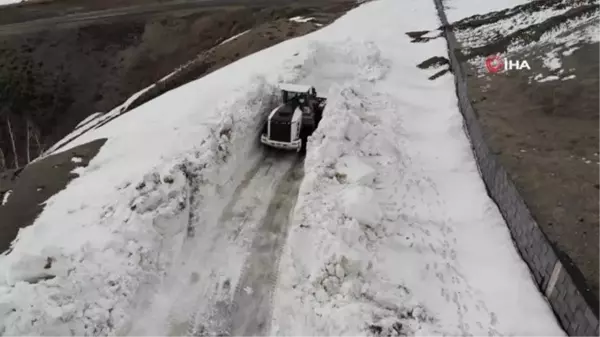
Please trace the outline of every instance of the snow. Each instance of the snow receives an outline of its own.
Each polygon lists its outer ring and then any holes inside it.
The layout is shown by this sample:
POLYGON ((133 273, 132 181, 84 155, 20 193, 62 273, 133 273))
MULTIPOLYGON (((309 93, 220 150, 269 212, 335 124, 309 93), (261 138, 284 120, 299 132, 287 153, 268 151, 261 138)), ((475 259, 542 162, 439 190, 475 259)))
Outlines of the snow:
POLYGON ((17 3, 23 2, 26 0, 0 0, 0 6, 12 4, 17 3))
POLYGON ((309 22, 315 19, 311 17, 307 17, 297 16, 289 19, 291 21, 300 23, 304 23, 309 22))
POLYGON ((355 156, 347 156, 349 155, 339 158, 335 167, 337 174, 344 178, 343 180, 353 183, 368 185, 374 182, 375 177, 376 173, 374 169, 362 161, 359 157, 355 156))
POLYGON ((87 117, 79 123, 76 127, 77 128, 81 127, 84 125, 85 125, 91 121, 103 115, 99 112, 96 113, 92 114, 91 115, 87 117))
POLYGON ((153 88, 156 84, 153 84, 137 92, 130 97, 122 104, 116 107, 109 112, 89 119, 86 123, 80 123, 80 127, 76 128, 70 133, 47 150, 45 152, 41 157, 36 160, 46 157, 57 152, 59 149, 80 136, 89 132, 103 123, 117 117, 129 107, 136 99, 149 90, 153 88))
POLYGON ((559 80, 560 78, 560 77, 555 75, 552 75, 544 77, 543 76, 538 79, 536 77, 537 82, 540 83, 551 81, 559 80))
POLYGON ((452 77, 445 75, 435 81, 428 80, 431 71, 420 71, 414 65, 434 55, 442 55, 446 52, 444 40, 411 44, 408 38, 398 39, 398 32, 414 31, 437 24, 433 3, 420 1, 378 1, 366 5, 312 36, 320 36, 321 46, 317 48, 311 80, 328 100, 328 106, 318 129, 309 141, 305 164, 306 176, 301 186, 291 230, 280 266, 279 282, 273 305, 274 322, 271 331, 273 335, 384 335, 388 334, 447 335, 564 335, 547 304, 536 288, 529 272, 513 245, 507 228, 496 206, 487 196, 462 127, 462 118, 458 110, 452 77), (533 313, 525 318, 521 312, 533 313))
MULTIPOLYGON (((62 334, 70 332, 78 335, 115 334, 127 328, 134 308, 158 281, 179 252, 188 224, 191 186, 186 175, 193 174, 206 184, 198 198, 209 198, 217 195, 214 189, 232 182, 235 169, 247 168, 245 154, 254 144, 248 141, 258 129, 256 114, 267 108, 281 69, 276 68, 269 84, 261 77, 250 73, 241 77, 242 69, 254 69, 259 73, 267 73, 272 64, 266 64, 254 57, 156 98, 152 103, 143 105, 100 128, 87 132, 64 147, 61 152, 100 137, 109 137, 108 141, 86 168, 78 170, 80 177, 72 181, 67 188, 48 200, 46 208, 32 226, 21 229, 10 253, 0 257, 0 303, 13 309, 1 320, 5 334, 41 333, 62 334), (35 283, 19 282, 13 287, 11 277, 29 255, 40 260, 51 257, 69 267, 68 278, 58 275, 47 281, 35 283), (52 256, 43 250, 52 247, 52 256), (238 81, 229 81, 234 76, 238 81)), ((34 263, 26 274, 28 279, 44 277, 49 271, 34 263)), ((278 58, 283 59, 288 53, 280 49, 278 58)))
POLYGON ((241 36, 242 36, 251 31, 249 30, 247 30, 243 32, 233 36, 227 39, 220 43, 220 45, 222 45, 234 40, 241 36))
POLYGON ((564 77, 561 79, 562 81, 569 80, 576 78, 576 75, 572 74, 570 75, 569 75, 565 77, 564 77))
POLYGON ((508 0, 486 1, 460 0, 444 0, 445 12, 449 22, 451 23, 470 16, 481 14, 486 14, 490 12, 503 10, 504 9, 510 8, 530 2, 530 0, 508 0))
POLYGON ((82 158, 80 157, 74 156, 76 157, 72 157, 71 161, 74 163, 80 163, 82 162, 82 158))
MULTIPOLYGON (((544 67, 552 72, 560 74, 565 70, 561 69, 562 63, 561 56, 568 56, 584 45, 600 41, 600 32, 596 23, 600 15, 597 10, 595 12, 564 22, 543 34, 537 42, 525 42, 519 39, 514 40, 507 46, 506 51, 499 57, 523 61, 532 62, 534 58, 541 58, 544 67), (540 56, 530 52, 536 49, 545 51, 540 56)), ((569 11, 572 7, 568 6, 561 8, 548 8, 526 13, 517 11, 507 18, 471 29, 457 30, 456 35, 458 40, 467 52, 473 48, 484 46, 491 43, 500 36, 506 36, 520 30, 539 24, 552 17, 569 11)), ((487 71, 485 67, 485 57, 474 57, 468 62, 477 69, 479 74, 485 74, 487 71)), ((541 79, 545 75, 532 73, 529 81, 541 79)), ((557 76, 553 75, 548 80, 553 80, 557 76)))
POLYGON ((5 335, 181 335, 219 304, 230 300, 229 289, 236 288, 257 229, 282 178, 295 163, 287 159, 266 160, 257 141, 262 116, 274 106, 279 83, 311 83, 329 102, 322 122, 309 141, 302 181, 273 296, 271 335, 459 334, 564 335, 514 247, 503 219, 487 194, 477 171, 457 106, 453 78, 448 73, 434 81, 427 80, 436 70, 421 70, 414 66, 429 57, 446 54, 445 40, 412 44, 403 33, 438 24, 433 2, 382 0, 365 4, 323 29, 282 43, 242 59, 121 115, 121 108, 129 104, 135 96, 96 121, 119 115, 107 125, 76 131, 60 143, 73 139, 58 151, 64 151, 99 138, 109 139, 87 166, 76 169, 79 177, 50 199, 33 225, 20 230, 11 250, 0 257, 0 331, 5 335))
POLYGON ((493 41, 498 37, 502 36, 506 36, 525 28, 540 23, 553 16, 567 12, 571 8, 567 7, 558 9, 548 8, 535 12, 517 12, 516 14, 504 19, 470 29, 460 30, 456 32, 456 36, 463 46, 467 48, 472 48, 484 46, 493 41))
POLYGON ((3 206, 7 203, 9 198, 12 193, 12 190, 9 190, 7 191, 3 194, 1 206, 3 206))
POLYGON ((562 64, 561 60, 557 54, 555 53, 548 53, 543 61, 543 66, 550 70, 558 70, 561 68, 562 64))

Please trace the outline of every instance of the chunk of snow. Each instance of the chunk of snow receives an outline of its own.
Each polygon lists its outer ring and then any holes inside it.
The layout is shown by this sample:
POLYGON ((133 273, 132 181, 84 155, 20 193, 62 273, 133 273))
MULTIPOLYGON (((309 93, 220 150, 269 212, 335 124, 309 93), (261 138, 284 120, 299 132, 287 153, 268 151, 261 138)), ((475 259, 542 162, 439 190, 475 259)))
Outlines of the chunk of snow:
POLYGON ((289 19, 289 20, 294 22, 305 23, 313 20, 315 19, 311 17, 307 17, 297 16, 289 19))
POLYGON ((550 81, 559 80, 560 78, 558 76, 554 75, 549 75, 551 76, 544 77, 537 80, 537 82, 541 83, 550 81))
POLYGON ((561 79, 563 81, 570 80, 576 78, 576 75, 575 74, 571 74, 571 75, 566 76, 561 79))
POLYGON ((2 204, 1 204, 2 206, 6 204, 8 202, 9 198, 12 193, 12 190, 7 190, 9 191, 4 192, 2 200, 2 204))
POLYGON ((85 167, 81 166, 79 166, 70 171, 73 173, 79 176, 83 175, 85 171, 85 167))
POLYGON ((550 70, 556 70, 560 68, 561 68, 562 64, 561 60, 556 52, 549 52, 551 53, 547 53, 545 58, 543 60, 543 66, 550 70))
POLYGON ((50 277, 63 276, 63 277, 67 275, 66 264, 62 257, 52 256, 29 255, 25 255, 15 262, 6 269, 7 272, 5 282, 9 285, 13 286, 18 282, 36 283, 50 277))
POLYGON ((573 54, 577 49, 580 49, 576 47, 572 47, 568 49, 562 52, 564 53, 561 53, 565 56, 569 56, 573 54))
POLYGON ((377 202, 374 197, 374 193, 372 189, 364 186, 351 185, 343 190, 340 196, 346 215, 355 219, 362 224, 374 226, 373 225, 378 225, 382 218, 382 212, 377 202))
POLYGON ((73 156, 75 157, 72 157, 71 161, 74 163, 81 163, 83 161, 81 157, 73 156))
POLYGON ((367 185, 372 184, 374 181, 376 174, 375 170, 373 168, 366 164, 360 158, 356 156, 345 156, 340 158, 336 164, 336 171, 344 176, 344 180, 345 180, 351 183, 355 183, 367 185))

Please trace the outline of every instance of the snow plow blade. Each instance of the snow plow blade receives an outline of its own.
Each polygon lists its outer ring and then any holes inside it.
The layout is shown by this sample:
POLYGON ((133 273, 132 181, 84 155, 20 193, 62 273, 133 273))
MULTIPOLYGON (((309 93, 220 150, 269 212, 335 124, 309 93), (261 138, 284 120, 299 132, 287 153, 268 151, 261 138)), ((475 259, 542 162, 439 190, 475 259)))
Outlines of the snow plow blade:
POLYGON ((301 150, 302 144, 300 139, 294 141, 288 142, 282 142, 276 141, 269 139, 267 135, 262 133, 261 138, 261 143, 270 147, 278 149, 287 150, 294 150, 299 152, 301 150))

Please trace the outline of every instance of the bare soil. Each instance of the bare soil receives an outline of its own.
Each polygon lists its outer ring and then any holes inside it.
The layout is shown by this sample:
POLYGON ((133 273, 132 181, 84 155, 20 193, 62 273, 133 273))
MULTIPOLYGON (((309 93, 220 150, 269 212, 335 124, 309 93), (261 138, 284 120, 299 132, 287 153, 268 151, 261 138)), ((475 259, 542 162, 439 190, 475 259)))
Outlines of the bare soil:
POLYGON ((22 170, 16 170, 6 171, 0 174, 0 198, 9 192, 7 203, 0 206, 0 252, 6 251, 16 236, 20 228, 34 221, 45 206, 44 202, 53 195, 63 189, 72 180, 79 176, 71 171, 78 167, 86 167, 102 146, 107 139, 99 139, 92 142, 75 147, 69 150, 29 165, 22 170), (78 163, 73 161, 74 157, 79 159, 78 163))

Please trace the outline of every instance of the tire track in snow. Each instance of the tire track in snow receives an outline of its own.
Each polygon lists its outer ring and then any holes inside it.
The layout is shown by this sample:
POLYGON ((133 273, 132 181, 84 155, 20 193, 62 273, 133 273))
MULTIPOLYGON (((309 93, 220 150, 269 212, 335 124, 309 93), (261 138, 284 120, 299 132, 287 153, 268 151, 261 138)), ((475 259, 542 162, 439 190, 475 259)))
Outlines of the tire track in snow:
MULTIPOLYGON (((178 293, 180 300, 173 302, 172 307, 166 319, 166 330, 168 336, 193 336, 198 335, 198 322, 204 296, 201 291, 196 292, 190 291, 189 293, 181 292, 184 298, 178 293), (182 314, 186 309, 189 309, 188 313, 182 314), (183 308, 184 310, 176 312, 176 310, 183 308)), ((217 226, 233 218, 233 209, 240 200, 245 191, 255 179, 259 179, 261 175, 259 172, 267 165, 266 174, 273 164, 273 160, 269 160, 269 154, 265 152, 246 173, 235 189, 231 194, 231 197, 222 210, 217 222, 217 226)), ((188 262, 197 256, 195 247, 198 243, 196 236, 195 230, 189 231, 184 244, 182 262, 185 268, 188 262)), ((203 272, 200 267, 190 267, 178 274, 182 276, 190 275, 189 285, 185 285, 185 280, 180 286, 193 288, 200 280, 199 272, 203 272)), ((190 211, 188 227, 193 229, 198 225, 199 219, 196 219, 203 214, 198 212, 194 207, 190 207, 190 211)), ((211 248, 204 250, 208 252, 216 250, 219 243, 221 243, 225 233, 221 232, 216 232, 211 242, 211 248)), ((225 284, 218 284, 212 296, 215 297, 222 297, 219 290, 226 288, 225 284)), ((207 274, 215 274, 206 269, 207 274)), ((201 236, 207 233, 200 233, 201 236)), ((192 202, 192 206, 196 203, 192 202)))
MULTIPOLYGON (((179 290, 179 300, 171 302, 170 312, 166 320, 168 335, 202 336, 207 335, 228 335, 232 325, 232 279, 236 281, 243 272, 244 262, 238 258, 247 254, 252 244, 252 239, 270 214, 272 201, 277 199, 280 192, 279 184, 289 176, 291 167, 298 164, 296 153, 279 153, 267 150, 256 165, 249 170, 235 189, 227 193, 230 199, 224 199, 221 205, 225 204, 214 219, 207 232, 200 230, 197 236, 200 240, 204 236, 203 242, 192 240, 187 244, 194 245, 202 244, 206 245, 197 249, 192 246, 186 255, 184 271, 176 273, 183 279, 189 278, 189 274, 195 275, 195 281, 185 286, 184 290, 179 290), (206 241, 206 235, 212 236, 210 240, 206 241)), ((202 217, 202 211, 197 216, 202 217)))
POLYGON ((277 281, 279 262, 283 246, 287 238, 290 220, 290 215, 295 205, 303 175, 303 162, 299 156, 295 163, 286 174, 277 187, 276 192, 269 205, 266 216, 260 226, 252 243, 251 253, 246 261, 233 298, 231 335, 237 336, 268 335, 270 326, 272 311, 271 301, 277 281))

